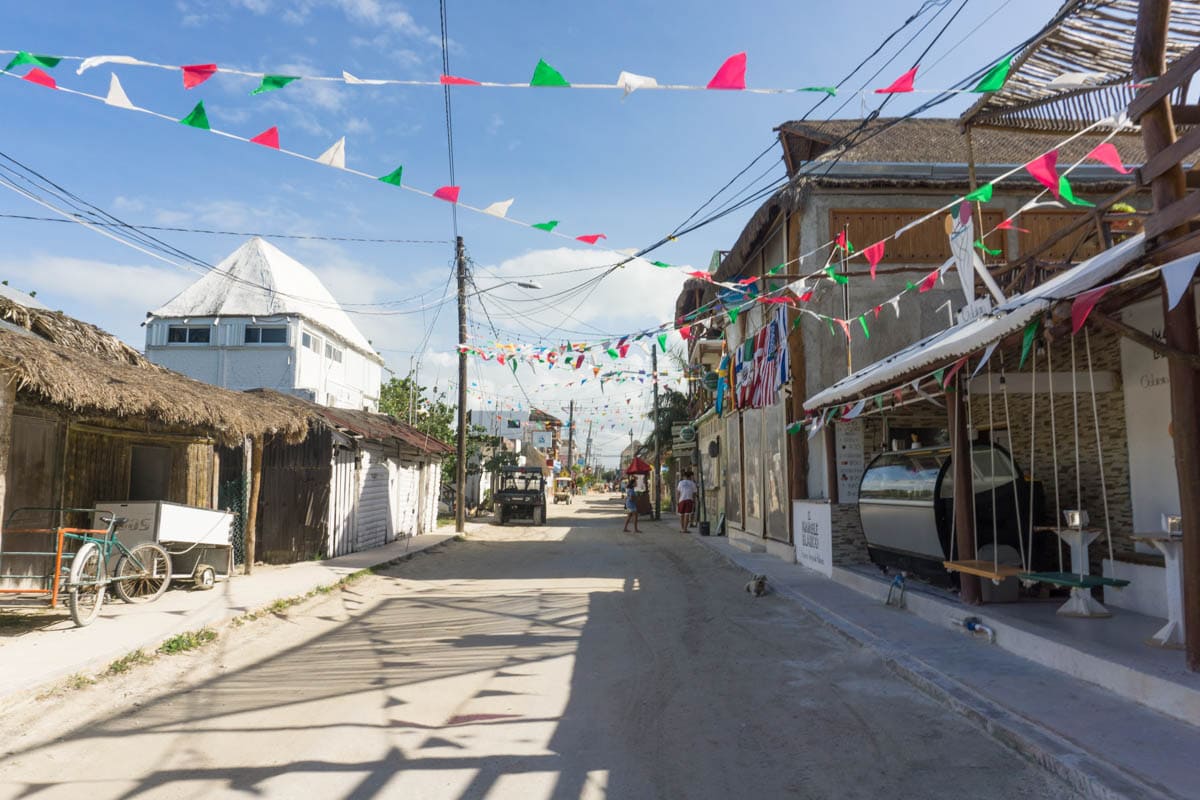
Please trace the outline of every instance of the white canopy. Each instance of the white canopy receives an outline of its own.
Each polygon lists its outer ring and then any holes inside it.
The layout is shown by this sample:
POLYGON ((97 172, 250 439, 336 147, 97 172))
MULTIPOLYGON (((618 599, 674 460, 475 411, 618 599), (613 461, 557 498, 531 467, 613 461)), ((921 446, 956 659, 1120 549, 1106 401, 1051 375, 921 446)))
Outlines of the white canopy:
POLYGON ((312 271, 271 244, 255 236, 220 263, 216 269, 185 289, 162 307, 152 312, 152 316, 174 318, 203 317, 297 315, 318 325, 374 360, 380 360, 370 343, 312 271))
POLYGON ((806 400, 804 406, 807 411, 843 403, 883 389, 925 367, 932 369, 941 364, 949 364, 1023 329, 1034 319, 1049 309, 1054 302, 1069 299, 1103 283, 1143 253, 1144 235, 1138 234, 1039 285, 1026 294, 1016 296, 996 308, 988 315, 945 329, 844 378, 806 400))

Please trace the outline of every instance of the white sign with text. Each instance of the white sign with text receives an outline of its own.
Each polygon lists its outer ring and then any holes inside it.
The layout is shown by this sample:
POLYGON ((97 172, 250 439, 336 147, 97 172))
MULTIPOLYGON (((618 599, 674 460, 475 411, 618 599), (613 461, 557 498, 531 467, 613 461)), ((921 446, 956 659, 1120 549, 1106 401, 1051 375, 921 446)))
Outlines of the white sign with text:
POLYGON ((823 501, 797 500, 793 502, 793 518, 796 547, 796 559, 799 564, 821 573, 828 577, 832 577, 832 533, 831 508, 830 503, 823 501))

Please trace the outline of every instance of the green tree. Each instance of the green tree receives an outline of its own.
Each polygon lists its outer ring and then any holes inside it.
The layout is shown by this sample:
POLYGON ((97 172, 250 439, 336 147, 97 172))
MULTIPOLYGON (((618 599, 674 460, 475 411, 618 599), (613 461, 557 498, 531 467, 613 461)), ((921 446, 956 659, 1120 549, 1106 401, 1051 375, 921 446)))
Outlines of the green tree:
POLYGON ((688 399, 685 394, 670 388, 663 388, 660 393, 658 415, 652 410, 646 414, 652 423, 652 433, 646 440, 648 446, 652 446, 656 433, 661 447, 665 449, 671 445, 672 439, 672 425, 689 421, 688 404, 688 399))
MULTIPOLYGON (((448 400, 447 392, 420 386, 412 378, 391 378, 381 387, 380 400, 380 411, 412 425, 419 430, 451 446, 456 443, 456 428, 457 406, 448 400)), ((457 454, 452 452, 442 462, 443 484, 453 485, 456 477, 457 454)), ((479 452, 479 444, 468 430, 467 464, 472 464, 472 454, 479 452)))

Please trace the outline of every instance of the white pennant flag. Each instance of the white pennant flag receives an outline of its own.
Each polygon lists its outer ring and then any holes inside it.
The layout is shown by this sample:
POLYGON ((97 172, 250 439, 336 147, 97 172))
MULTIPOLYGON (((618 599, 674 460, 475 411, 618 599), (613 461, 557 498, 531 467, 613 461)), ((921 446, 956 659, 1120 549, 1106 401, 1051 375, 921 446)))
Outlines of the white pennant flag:
POLYGON ((107 64, 116 64, 146 66, 160 66, 155 64, 137 59, 129 56, 115 55, 107 55, 103 56, 96 56, 85 58, 77 69, 76 74, 81 75, 86 71, 95 67, 107 64))
POLYGON ((493 203, 486 207, 482 212, 502 218, 506 216, 510 207, 513 203, 515 199, 511 198, 510 199, 493 203))
POLYGON ((1106 77, 1105 73, 1095 72, 1069 72, 1059 75, 1049 82, 1048 87, 1059 88, 1079 88, 1099 83, 1106 77))
POLYGON ((617 86, 624 90, 624 97, 626 97, 635 90, 642 89, 657 88, 659 84, 655 78, 641 75, 625 71, 621 71, 617 80, 617 86))
POLYGON ((110 85, 105 101, 107 105, 131 110, 135 108, 128 97, 115 74, 111 74, 110 85))
POLYGON ((808 437, 809 440, 813 439, 816 435, 824 426, 824 415, 816 416, 810 426, 808 437))
POLYGON ((900 297, 897 296, 888 301, 888 303, 893 308, 897 320, 900 316, 900 310, 899 305, 900 297))
POLYGON ((1193 254, 1170 262, 1161 268, 1161 273, 1167 289, 1168 301, 1168 311, 1173 310, 1182 299, 1184 294, 1189 288, 1198 265, 1200 265, 1200 254, 1193 254))
POLYGON ((317 162, 340 169, 345 169, 345 137, 343 136, 317 158, 317 162))
POLYGON ((348 84, 361 85, 382 85, 389 82, 385 80, 371 79, 361 79, 343 70, 342 74, 344 82, 348 84))
POLYGON ((843 418, 845 420, 852 420, 859 416, 863 411, 867 402, 865 398, 859 400, 843 418))
POLYGON ((971 376, 973 378, 978 375, 990 359, 994 352, 998 344, 998 340, 988 346, 982 358, 973 372, 971 376))

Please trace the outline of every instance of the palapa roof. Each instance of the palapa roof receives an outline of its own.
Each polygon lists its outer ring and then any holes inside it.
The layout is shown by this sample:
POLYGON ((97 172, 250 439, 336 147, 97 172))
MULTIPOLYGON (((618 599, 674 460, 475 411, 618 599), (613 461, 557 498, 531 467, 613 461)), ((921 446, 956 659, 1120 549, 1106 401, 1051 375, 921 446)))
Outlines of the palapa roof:
POLYGON ((301 440, 307 433, 307 419, 282 405, 196 381, 152 363, 112 334, 59 312, 26 307, 0 297, 0 319, 7 323, 0 327, 0 372, 15 380, 18 391, 38 400, 105 423, 147 420, 166 427, 211 436, 224 444, 236 444, 249 435, 281 434, 291 440, 301 440))
POLYGON ((554 425, 562 426, 562 420, 538 408, 534 408, 530 410, 529 419, 532 422, 542 422, 554 425))
MULTIPOLYGON (((1040 35, 1015 58, 1002 90, 982 96, 961 118, 962 124, 974 126, 992 125, 1025 130, 1070 131, 1123 111, 1138 90, 1132 84, 1131 69, 1139 0, 1066 0, 1040 35)), ((1200 45, 1200 3, 1195 0, 1172 0, 1166 50, 1168 65, 1200 45)))
POLYGON ((301 317, 335 335, 367 357, 382 363, 381 359, 361 332, 315 274, 310 269, 259 237, 253 237, 221 262, 216 269, 189 286, 167 303, 151 313, 154 317, 173 318, 242 316, 261 317, 293 315, 301 317))

